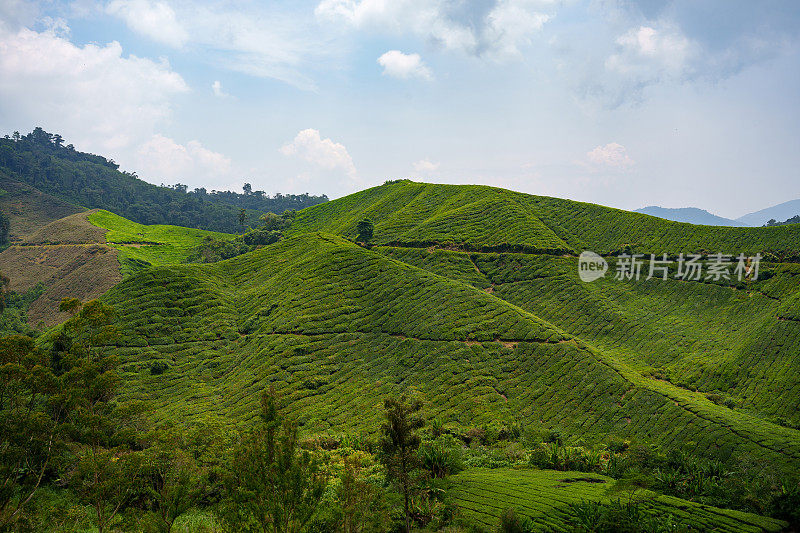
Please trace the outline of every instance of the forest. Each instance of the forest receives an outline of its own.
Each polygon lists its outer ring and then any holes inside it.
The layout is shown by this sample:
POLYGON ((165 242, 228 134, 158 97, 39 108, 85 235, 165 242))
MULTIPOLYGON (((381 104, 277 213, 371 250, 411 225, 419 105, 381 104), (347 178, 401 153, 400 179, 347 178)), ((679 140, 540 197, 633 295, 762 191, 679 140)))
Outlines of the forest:
POLYGON ((139 179, 135 173, 121 171, 115 162, 104 157, 78 151, 58 134, 51 134, 38 127, 28 134, 22 136, 17 132, 0 138, 0 176, 28 184, 41 191, 81 207, 107 209, 137 222, 145 224, 170 224, 202 229, 235 233, 243 231, 250 220, 265 212, 281 213, 286 210, 296 210, 327 201, 327 196, 283 194, 268 195, 245 184, 242 193, 226 191, 206 191, 203 187, 190 191, 182 184, 156 186, 139 179))

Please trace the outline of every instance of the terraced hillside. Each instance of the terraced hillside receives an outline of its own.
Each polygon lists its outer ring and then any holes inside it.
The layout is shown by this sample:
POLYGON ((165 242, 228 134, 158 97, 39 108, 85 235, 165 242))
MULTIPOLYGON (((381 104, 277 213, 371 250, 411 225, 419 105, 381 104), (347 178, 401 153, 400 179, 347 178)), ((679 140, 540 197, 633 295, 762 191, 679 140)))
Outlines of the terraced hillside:
MULTIPOLYGON (((44 292, 31 303, 27 313, 29 325, 33 327, 49 327, 64 321, 70 316, 57 310, 63 297, 75 297, 85 301, 96 298, 118 283, 123 276, 153 265, 179 264, 185 261, 191 250, 209 235, 219 239, 233 239, 233 235, 173 226, 147 226, 135 223, 106 211, 92 210, 75 213, 53 221, 43 214, 41 202, 48 201, 34 198, 32 206, 40 208, 37 217, 27 219, 26 234, 19 237, 15 243, 0 254, 0 271, 10 278, 9 290, 22 293, 42 284, 44 292)), ((45 211, 52 213, 58 210, 45 211)))
POLYGON ((143 225, 124 218, 105 210, 97 210, 88 217, 91 223, 105 232, 105 238, 108 244, 118 251, 121 269, 124 276, 151 266, 178 264, 185 262, 192 250, 208 235, 220 240, 232 240, 236 235, 170 225, 143 225))
POLYGON ((743 228, 691 225, 587 203, 525 194, 487 186, 435 185, 402 180, 376 187, 330 202, 305 209, 298 214, 292 232, 323 231, 353 238, 356 234, 356 223, 363 218, 370 218, 375 224, 374 243, 421 246, 434 244, 483 251, 517 251, 547 253, 574 253, 589 249, 601 254, 613 253, 630 245, 635 252, 677 254, 682 252, 769 253, 780 259, 800 257, 800 224, 771 228, 743 228))
POLYGON ((429 401, 432 416, 463 427, 494 421, 523 424, 604 438, 611 434, 636 438, 670 449, 690 444, 694 452, 727 459, 746 455, 790 469, 800 461, 800 433, 740 410, 717 405, 701 394, 642 374, 643 364, 575 336, 534 313, 471 284, 425 270, 327 234, 307 233, 221 263, 153 268, 131 276, 104 297, 117 308, 128 397, 153 401, 158 417, 188 420, 211 414, 247 421, 256 413, 257 391, 274 383, 309 432, 376 430, 382 397, 413 387, 423 392, 429 401), (165 373, 152 372, 157 360, 168 367, 165 373))
POLYGON ((93 211, 86 211, 67 216, 43 226, 0 253, 0 269, 10 280, 9 289, 21 294, 42 283, 44 290, 31 304, 27 312, 28 324, 34 327, 49 327, 65 320, 69 315, 58 311, 59 302, 65 297, 73 297, 85 300, 97 298, 121 280, 116 250, 105 245, 105 231, 89 223, 87 219, 93 211))
MULTIPOLYGON (((617 499, 625 502, 630 496, 613 490, 616 483, 613 479, 597 475, 588 475, 578 472, 563 472, 505 468, 501 469, 474 469, 454 476, 452 480, 454 484, 453 497, 464 515, 477 527, 492 530, 496 525, 501 514, 508 507, 515 508, 519 514, 531 520, 536 531, 581 531, 569 506, 589 502, 608 504, 617 499)), ((636 499, 642 502, 646 513, 656 517, 667 514, 677 517, 677 527, 733 533, 746 532, 781 531, 787 525, 781 521, 741 512, 716 508, 673 497, 644 492, 636 495, 636 499)))
POLYGON ((650 380, 668 379, 683 389, 696 389, 732 406, 733 411, 746 411, 753 415, 800 425, 800 380, 796 371, 800 364, 800 324, 796 319, 800 310, 800 264, 775 264, 762 268, 760 280, 746 283, 736 282, 708 283, 658 279, 635 281, 618 281, 609 276, 589 284, 579 281, 577 274, 578 267, 576 258, 523 254, 493 254, 387 247, 381 247, 381 251, 389 256, 489 291, 494 295, 547 320, 629 366, 650 380))

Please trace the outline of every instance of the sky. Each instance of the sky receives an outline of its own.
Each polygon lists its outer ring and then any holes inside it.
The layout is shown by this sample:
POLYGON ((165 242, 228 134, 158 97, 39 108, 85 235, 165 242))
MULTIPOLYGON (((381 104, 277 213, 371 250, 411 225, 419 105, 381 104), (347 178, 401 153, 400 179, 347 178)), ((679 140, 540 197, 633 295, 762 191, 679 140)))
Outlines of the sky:
POLYGON ((630 209, 651 205, 703 208, 730 219, 800 196, 800 2, 720 0, 293 0, 289 1, 75 0, 71 2, 4 0, 0 4, 0 135, 41 127, 83 150, 107 156, 149 182, 237 190, 246 182, 265 192, 326 194, 333 199, 399 177, 429 182, 482 184, 630 209))

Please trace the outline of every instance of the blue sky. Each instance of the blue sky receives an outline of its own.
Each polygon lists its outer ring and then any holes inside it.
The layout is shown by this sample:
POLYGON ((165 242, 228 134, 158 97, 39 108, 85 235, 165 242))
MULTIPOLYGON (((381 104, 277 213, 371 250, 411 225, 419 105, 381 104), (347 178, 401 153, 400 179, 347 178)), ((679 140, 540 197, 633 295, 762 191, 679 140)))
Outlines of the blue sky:
POLYGON ((730 218, 800 196, 800 2, 605 0, 333 0, 188 2, 180 0, 76 0, 72 2, 6 0, 0 4, 0 124, 2 132, 27 131, 38 125, 61 134, 80 149, 107 155, 150 182, 237 189, 246 181, 264 192, 308 192, 336 197, 398 177, 446 183, 479 183, 633 209, 652 204, 668 207, 698 206, 730 218))

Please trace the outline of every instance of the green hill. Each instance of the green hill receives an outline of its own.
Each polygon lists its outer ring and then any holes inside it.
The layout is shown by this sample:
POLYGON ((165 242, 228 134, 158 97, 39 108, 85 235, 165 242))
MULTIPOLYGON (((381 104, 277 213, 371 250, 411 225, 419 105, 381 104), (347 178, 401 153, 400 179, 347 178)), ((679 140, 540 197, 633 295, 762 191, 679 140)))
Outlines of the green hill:
POLYGON ((425 393, 434 416, 462 427, 492 422, 515 423, 604 438, 610 434, 639 439, 668 448, 681 447, 690 441, 693 452, 726 459, 750 456, 788 467, 800 461, 800 432, 770 422, 745 411, 715 404, 703 394, 642 374, 647 359, 638 360, 575 337, 523 307, 466 283, 438 275, 326 234, 309 233, 218 264, 153 268, 134 275, 107 293, 105 299, 116 307, 123 341, 116 347, 123 358, 127 397, 153 401, 158 417, 187 420, 213 413, 244 421, 255 415, 257 390, 274 383, 309 432, 375 431, 382 397, 413 387, 425 393), (168 364, 166 373, 153 375, 151 368, 157 360, 168 364))
MULTIPOLYGON (((521 515, 531 520, 536 531, 560 531, 581 530, 575 522, 575 515, 571 511, 571 505, 584 505, 588 502, 608 504, 616 499, 626 500, 624 495, 614 491, 616 483, 613 479, 597 475, 588 476, 579 472, 561 472, 503 468, 499 469, 475 469, 453 476, 453 497, 470 521, 478 527, 494 528, 504 510, 511 506, 521 515)), ((784 530, 786 524, 780 521, 742 512, 711 507, 673 497, 646 492, 637 496, 645 508, 645 512, 656 517, 668 513, 676 517, 678 522, 675 527, 734 533, 784 530)))
MULTIPOLYGON (((270 211, 280 213, 285 210, 299 209, 328 200, 326 196, 312 196, 308 194, 271 196, 248 188, 242 193, 223 191, 207 191, 202 187, 189 192, 186 185, 157 186, 139 179, 135 173, 121 171, 115 162, 104 157, 78 151, 59 135, 51 134, 37 127, 29 134, 0 137, 0 189, 8 189, 7 182, 23 183, 39 195, 43 194, 60 202, 92 209, 106 209, 142 224, 170 224, 216 231, 237 232, 243 229, 239 219, 240 210, 245 209, 249 221, 256 220, 262 213, 270 211)), ((47 222, 68 215, 62 209, 47 222)), ((0 208, 4 203, 0 197, 0 208)))
POLYGON ((574 253, 589 249, 601 254, 613 253, 628 246, 637 253, 681 253, 708 252, 772 254, 781 260, 800 257, 800 226, 764 228, 742 228, 694 225, 669 221, 651 216, 580 202, 525 194, 487 186, 437 185, 402 180, 365 190, 334 201, 308 208, 299 213, 291 232, 322 231, 355 238, 357 221, 370 218, 375 224, 374 243, 413 246, 437 245, 475 251, 516 251, 540 253, 574 253))
MULTIPOLYGON (((146 400, 153 421, 192 425, 210 419, 245 426, 257 419, 259 392, 274 386, 306 436, 326 434, 374 437, 380 427, 383 398, 418 390, 426 400, 426 415, 461 437, 479 428, 502 428, 507 434, 546 435, 553 431, 589 443, 632 440, 630 456, 651 445, 660 452, 676 451, 719 461, 723 470, 747 464, 767 465, 772 474, 796 473, 800 462, 800 271, 795 228, 723 228, 687 225, 608 208, 478 186, 440 186, 401 181, 299 211, 283 240, 228 260, 207 264, 184 264, 190 250, 208 235, 224 240, 235 236, 173 226, 143 226, 104 210, 87 216, 118 255, 124 279, 101 297, 115 308, 118 339, 103 348, 121 358, 122 400, 146 400), (771 261, 762 263, 758 279, 682 281, 675 279, 616 280, 611 275, 589 284, 578 279, 578 255, 585 247, 609 255, 629 247, 631 251, 761 253, 771 261), (369 247, 352 242, 356 225, 364 217, 373 220, 376 232, 369 247)), ((567 530, 577 514, 572 504, 613 502, 615 481, 585 482, 586 474, 520 469, 485 470, 472 467, 450 479, 447 492, 464 519, 478 527, 493 527, 502 511, 512 505, 543 530, 567 530)), ((644 513, 669 515, 700 530, 777 531, 785 525, 778 521, 645 491, 644 513)), ((771 511, 741 502, 738 507, 766 514, 771 511)))

